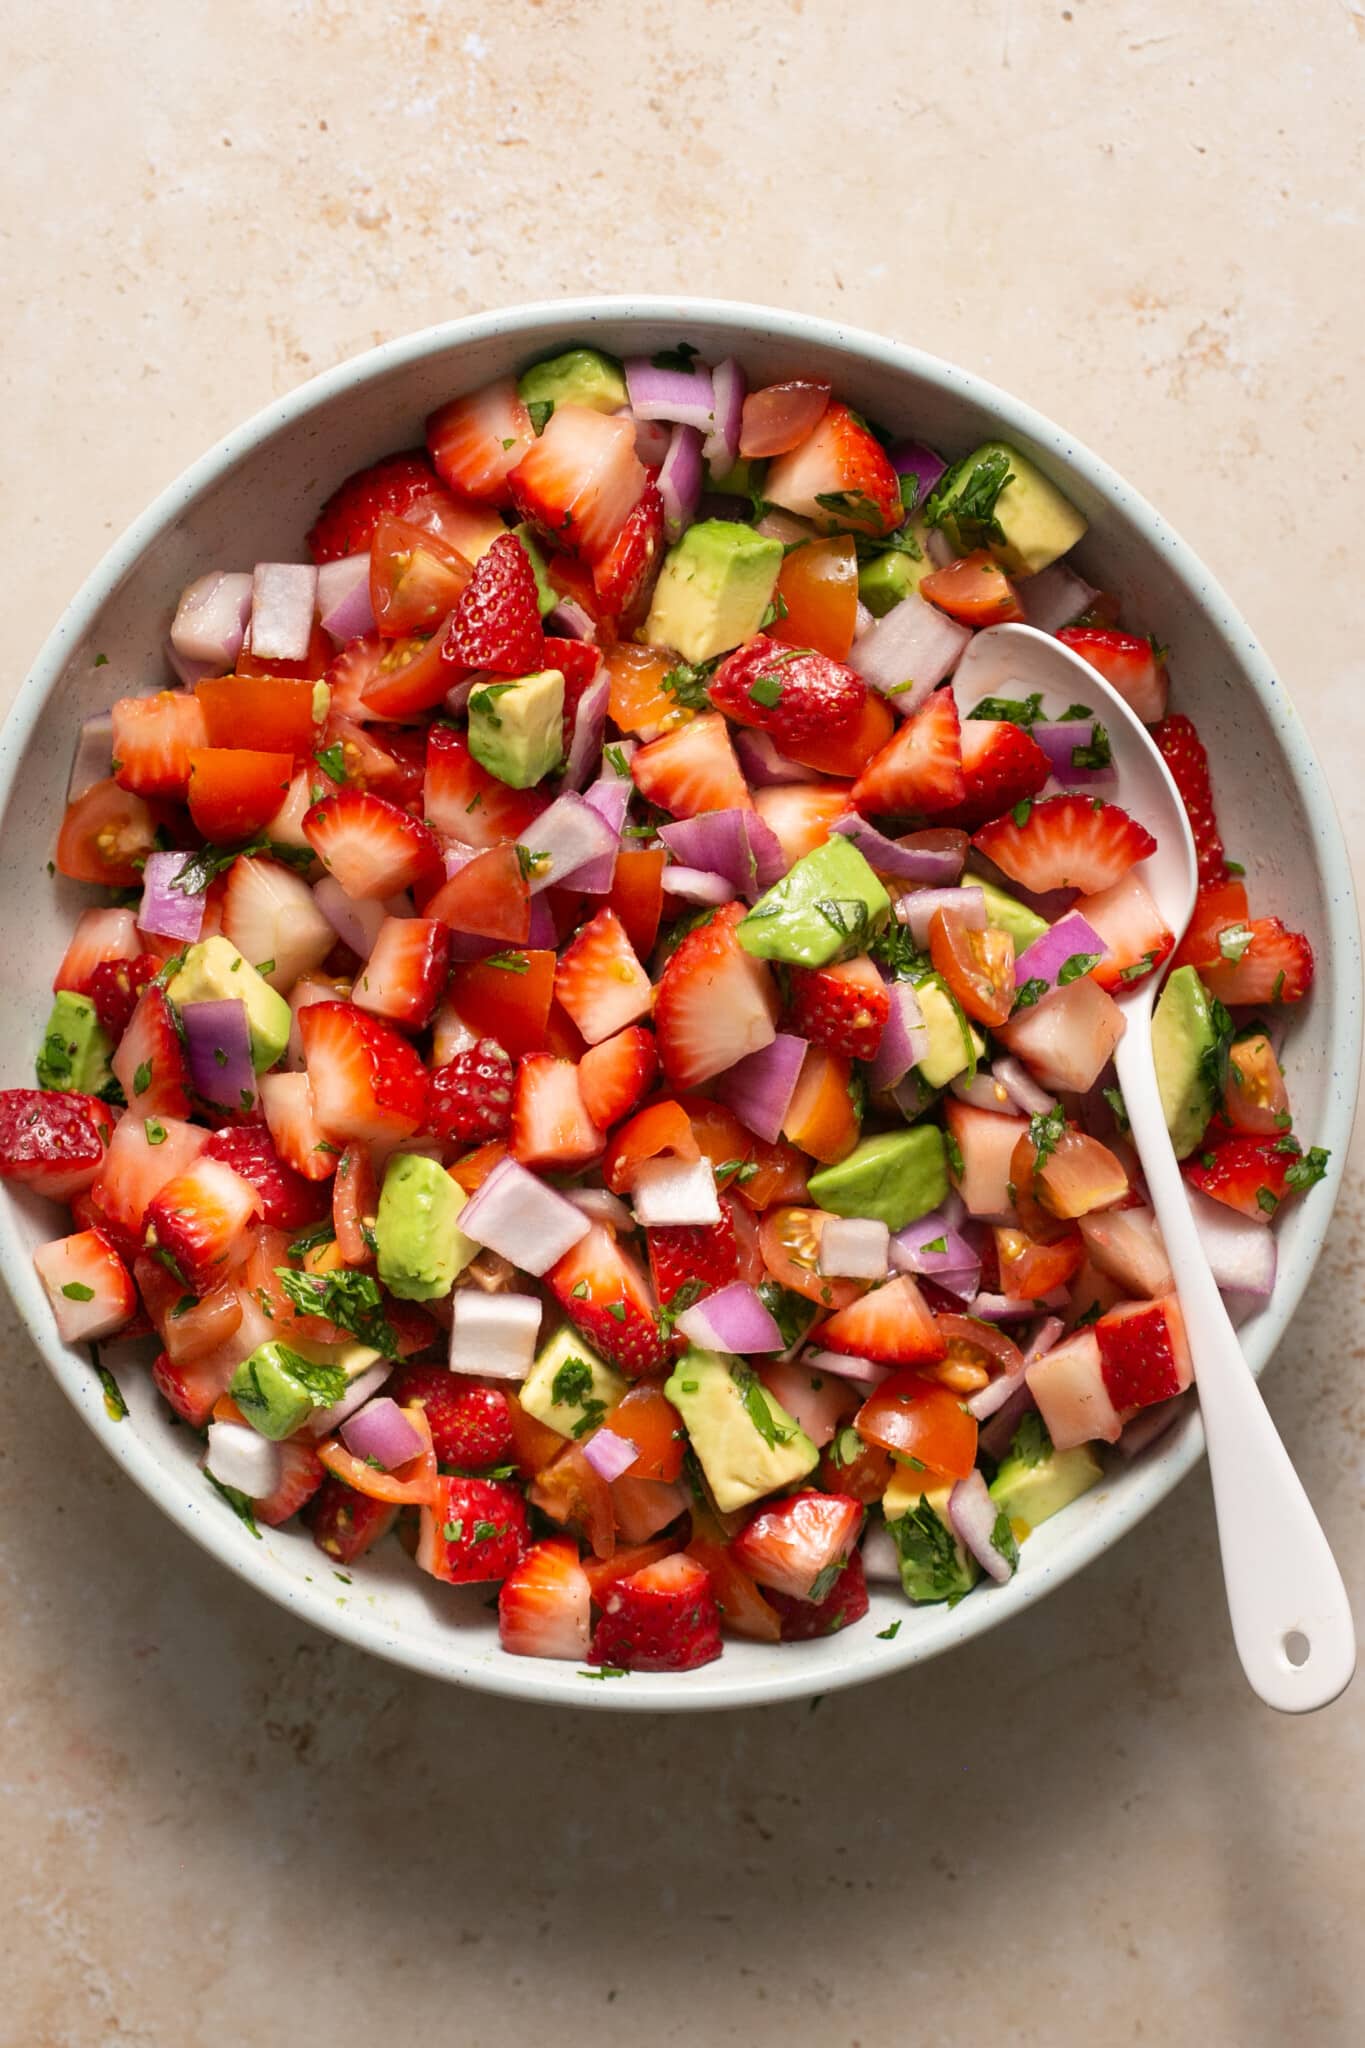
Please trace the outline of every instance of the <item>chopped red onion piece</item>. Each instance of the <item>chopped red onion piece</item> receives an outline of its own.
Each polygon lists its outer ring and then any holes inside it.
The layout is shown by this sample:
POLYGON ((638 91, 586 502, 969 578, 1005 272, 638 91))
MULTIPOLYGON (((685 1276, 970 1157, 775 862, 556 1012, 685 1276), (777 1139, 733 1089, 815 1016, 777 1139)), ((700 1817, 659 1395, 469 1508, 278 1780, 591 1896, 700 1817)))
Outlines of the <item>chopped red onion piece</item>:
POLYGON ((1191 1389, 1181 1394, 1144 1409, 1123 1427, 1118 1442, 1119 1452, 1128 1459, 1134 1458, 1162 1436, 1189 1411, 1192 1404, 1191 1389))
POLYGON ((910 716, 954 669, 972 635, 971 628, 959 624, 912 592, 854 643, 848 663, 885 697, 902 717, 910 716))
POLYGON ((249 1109, 255 1106, 257 1092, 246 1006, 239 998, 187 1002, 180 1007, 191 1081, 196 1091, 207 1100, 234 1109, 249 1109))
POLYGON ((1267 1297, 1273 1289, 1277 1263, 1276 1236, 1266 1222, 1251 1219, 1187 1186, 1186 1193, 1195 1227, 1217 1286, 1262 1298, 1267 1297))
POLYGON ((672 863, 665 867, 662 878, 662 886, 666 894, 672 895, 685 902, 703 906, 717 906, 733 901, 738 893, 734 885, 720 874, 672 863))
POLYGON ((824 1224, 818 1250, 818 1272, 825 1277, 877 1280, 886 1278, 889 1261, 889 1229, 885 1222, 872 1218, 830 1216, 824 1224))
POLYGON ((1035 1362, 1055 1346, 1064 1333, 1065 1325, 1061 1317, 1049 1316, 1038 1320, 1023 1349, 1023 1362, 1025 1367, 1035 1362))
POLYGON ((500 1161, 459 1213, 459 1227, 466 1236, 498 1253, 535 1277, 540 1277, 593 1227, 587 1216, 519 1163, 509 1158, 500 1161))
POLYGON ((363 1462, 374 1463, 388 1473, 418 1456, 423 1448, 423 1439, 392 1397, 385 1395, 369 1401, 341 1425, 340 1436, 345 1448, 363 1462))
POLYGON ((697 362, 687 369, 660 368, 647 358, 633 358, 626 361, 625 372, 631 408, 636 420, 661 420, 693 426, 703 434, 709 433, 714 425, 714 396, 711 370, 703 363, 697 362))
POLYGON ((318 569, 317 605, 321 626, 338 645, 373 632, 375 624, 370 595, 370 553, 366 551, 326 563, 318 569))
POLYGON ((317 598, 318 570, 313 564, 257 563, 252 579, 251 652, 258 659, 300 661, 307 655, 317 598))
POLYGON ((665 538, 669 545, 676 543, 684 531, 696 518, 702 494, 702 434, 696 426, 678 424, 673 427, 667 452, 657 478, 657 485, 664 504, 665 538))
POLYGON ((216 677, 222 673, 222 664, 193 660, 178 653, 168 638, 165 644, 165 652, 168 665, 185 690, 192 691, 199 681, 211 676, 216 677))
MULTIPOLYGON (((537 1297, 522 1293, 488 1294, 472 1286, 457 1288, 451 1297, 450 1366, 455 1371, 520 1382, 526 1378, 533 1364, 543 1308, 537 1297)), ((458 1222, 462 1229, 466 1218, 462 1211, 458 1222)))
POLYGON ((894 1539, 883 1522, 870 1522, 867 1527, 861 1546, 861 1553, 865 1575, 869 1582, 897 1585, 901 1584, 899 1553, 894 1539))
POLYGON ((632 414, 632 422, 635 428, 635 447, 637 458, 646 469, 657 470, 666 455, 670 438, 670 427, 666 421, 642 418, 632 414))
POLYGON ((949 1519, 959 1539, 989 1577, 998 1584, 1007 1582, 1017 1567, 1017 1563, 1002 1555, 992 1539, 1000 1511, 991 1496, 982 1473, 974 1469, 967 1477, 956 1482, 949 1496, 948 1505, 949 1519))
POLYGON ((957 558, 954 548, 942 530, 938 528, 931 528, 925 535, 925 551, 937 569, 945 567, 957 558))
POLYGON ((991 1071, 993 1079, 1004 1088, 1019 1111, 1029 1115, 1048 1115, 1056 1105, 1056 1098, 1039 1085, 1021 1062, 1011 1055, 997 1054, 992 1061, 991 1071))
POLYGON ((1039 630, 1054 634, 1073 622, 1088 609, 1098 594, 1097 590, 1085 582, 1062 558, 1034 575, 1019 579, 1016 585, 1017 594, 1026 616, 1027 623, 1039 630))
POLYGON ((969 930, 984 931, 987 922, 984 892, 979 886, 969 885, 946 888, 922 889, 901 894, 894 909, 898 920, 909 929, 916 944, 922 948, 928 947, 932 915, 939 910, 950 911, 962 918, 969 930))
MULTIPOLYGON (((384 904, 378 901, 362 901, 348 897, 335 877, 325 876, 313 885, 314 900, 339 938, 362 960, 368 959, 387 913, 384 904)), ((447 865, 447 873, 455 871, 447 865)), ((455 867, 465 864, 462 860, 455 867)))
POLYGON ((992 1072, 982 1068, 968 1081, 964 1073, 954 1077, 949 1084, 950 1090, 957 1099, 975 1108, 1013 1117, 1018 1115, 1018 1105, 1004 1084, 992 1072))
POLYGON ((211 571, 192 582, 181 595, 170 631, 170 642, 174 652, 192 663, 202 663, 214 674, 230 673, 243 642, 247 622, 252 610, 253 578, 248 572, 211 571))
POLYGON ((987 1292, 977 1293, 970 1302, 969 1313, 983 1321, 998 1323, 1025 1319, 1035 1315, 1040 1304, 1049 1308, 1065 1308, 1068 1304, 1068 1296, 1065 1287, 1059 1287, 1037 1298, 1026 1298, 987 1292))
POLYGON ((733 468, 738 457, 743 404, 747 391, 747 381, 744 370, 734 358, 726 358, 712 369, 712 377, 714 426, 707 434, 702 455, 712 477, 724 477, 733 468))
POLYGON ((528 883, 532 895, 573 875, 575 888, 585 887, 578 872, 586 863, 608 855, 613 861, 619 849, 619 835, 604 821, 590 791, 585 797, 566 790, 540 816, 524 829, 520 840, 530 852, 549 854, 549 860, 538 865, 528 883))
POLYGON ((278 1488, 282 1470, 283 1454, 281 1445, 263 1436, 249 1424, 225 1420, 209 1423, 204 1468, 220 1485, 231 1488, 253 1500, 267 1499, 278 1488))
MULTIPOLYGON (((786 874, 787 863, 776 834, 754 811, 729 808, 662 825, 658 835, 675 858, 690 867, 725 877, 751 903, 786 874)), ((664 888, 672 886, 665 871, 664 888)))
POLYGON ((68 779, 66 802, 73 803, 96 783, 109 778, 112 773, 112 712, 105 710, 85 719, 81 725, 68 779))
POLYGON ((143 869, 144 891, 137 919, 138 926, 144 932, 194 943, 199 939, 205 910, 204 892, 188 893, 172 886, 191 857, 187 852, 154 852, 146 857, 143 869))
POLYGON ((1040 980, 1053 987, 1069 961, 1090 956, 1103 956, 1107 950, 1105 941, 1078 910, 1063 916, 1025 950, 1015 962, 1016 985, 1022 987, 1032 980, 1040 980))
POLYGON ((979 1422, 986 1421, 1011 1400, 1025 1379, 1022 1367, 1017 1373, 1000 1375, 990 1381, 987 1386, 971 1394, 964 1404, 968 1412, 979 1422))
POLYGON ((530 949, 557 951, 559 946, 558 932, 547 895, 541 894, 530 897, 530 926, 526 943, 530 949))
POLYGON ((595 642, 597 634, 596 624, 588 612, 574 600, 561 597, 544 621, 545 629, 555 636, 582 642, 595 642))
POLYGON ((564 774, 564 785, 568 790, 581 791, 600 759, 607 715, 610 679, 605 669, 599 663, 599 670, 579 699, 574 718, 573 734, 564 774))
MULTIPOLYGON (((608 760, 603 773, 584 791, 583 800, 605 824, 612 836, 610 848, 596 854, 563 878, 564 885, 585 894, 601 895, 609 892, 613 882, 621 837, 634 787, 629 775, 620 776, 608 760)), ((616 743, 624 753, 631 743, 616 743)))
POLYGON ((896 1368, 858 1357, 822 1349, 818 1349, 802 1354, 800 1363, 812 1373, 830 1373, 859 1385, 876 1386, 889 1377, 896 1368))
POLYGON ((328 1407, 313 1409, 303 1425, 303 1434, 316 1439, 336 1432, 342 1423, 382 1388, 392 1373, 394 1360, 381 1358, 365 1369, 351 1382, 339 1400, 328 1407))
POLYGON ((929 1084, 912 1068, 891 1091, 891 1097, 907 1122, 912 1122, 934 1103, 940 1092, 929 1084))
POLYGON ((646 1227, 709 1225, 720 1222, 721 1216, 712 1165, 706 1157, 693 1161, 668 1156, 644 1160, 635 1167, 630 1190, 636 1222, 646 1227))
POLYGON ((990 1417, 979 1432, 978 1443, 981 1450, 999 1462, 1007 1455, 1012 1438, 1022 1417, 1037 1407, 1025 1378, 1020 1378, 1009 1397, 997 1412, 990 1417))
POLYGON ((599 1428, 582 1445, 584 1457, 601 1478, 609 1484, 622 1476, 639 1457, 639 1448, 633 1441, 606 1428, 599 1428))
POLYGON ((891 1009, 868 1074, 869 1085, 875 1090, 892 1089, 900 1083, 911 1068, 929 1055, 930 1038, 913 985, 907 982, 895 982, 888 988, 891 1009))
POLYGON ((778 1326, 754 1288, 738 1280, 714 1292, 678 1316, 675 1327, 690 1342, 704 1349, 726 1351, 740 1356, 781 1352, 785 1344, 778 1326))
POLYGON ((1076 766, 1073 762, 1074 750, 1091 747, 1094 737, 1094 721, 1039 722, 1030 729, 1030 736, 1048 757, 1055 781, 1066 789, 1112 784, 1118 779, 1112 760, 1101 767, 1076 766))
POLYGON ((716 1099, 733 1111, 753 1134, 768 1143, 777 1143, 796 1087, 807 1048, 806 1039, 780 1031, 769 1044, 746 1056, 716 1078, 711 1085, 716 1099))
POLYGON ((750 728, 735 728, 731 736, 747 781, 754 788, 781 786, 797 783, 818 783, 825 780, 820 771, 788 760, 777 748, 770 735, 750 728))
MULTIPOLYGON (((890 1242, 891 1263, 896 1270, 947 1284, 948 1277, 980 1276, 980 1257, 950 1219, 947 1205, 942 1209, 920 1218, 893 1235, 890 1242)), ((974 1277, 967 1292, 973 1291, 976 1283, 974 1277)))
POLYGON ((626 1204, 608 1190, 594 1187, 563 1189, 564 1197, 595 1222, 599 1222, 618 1232, 630 1233, 635 1227, 635 1220, 626 1204))
POLYGON ((908 836, 898 840, 883 835, 856 812, 848 812, 829 829, 851 840, 878 874, 914 885, 948 887, 956 884, 965 859, 967 840, 965 833, 953 835, 943 832, 908 836), (942 844, 916 844, 916 839, 946 842, 942 844))
POLYGON ((908 439, 892 447, 888 452, 893 467, 902 479, 912 475, 916 480, 916 487, 912 501, 907 502, 907 513, 914 513, 926 502, 947 470, 944 460, 924 444, 908 439))

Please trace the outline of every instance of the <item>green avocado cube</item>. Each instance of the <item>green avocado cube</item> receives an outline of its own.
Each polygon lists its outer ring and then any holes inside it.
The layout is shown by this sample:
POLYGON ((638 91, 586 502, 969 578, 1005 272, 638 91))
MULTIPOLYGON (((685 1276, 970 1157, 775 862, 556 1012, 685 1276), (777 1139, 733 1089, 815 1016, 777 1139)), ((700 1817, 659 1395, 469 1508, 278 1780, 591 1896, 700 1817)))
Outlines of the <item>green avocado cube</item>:
POLYGON ((1021 954, 1049 929, 1047 921, 994 883, 980 876, 969 873, 963 877, 964 885, 981 889, 984 897, 987 923, 1008 933, 1014 942, 1016 955, 1021 954))
POLYGON ((556 1333, 541 1350, 517 1395, 521 1406, 549 1428, 574 1441, 593 1431, 620 1402, 628 1390, 628 1381, 567 1325, 556 1333))
POLYGON ((931 500, 937 522, 960 555, 986 545, 1007 572, 1021 577, 1037 573, 1067 552, 1088 530, 1085 518, 1027 457, 1003 441, 984 443, 952 467, 939 484, 931 500))
POLYGON ((1039 1415, 1031 1412, 1021 1420, 1009 1449, 988 1489, 992 1498, 1010 1521, 1016 1540, 1022 1540, 1033 1529, 1096 1485, 1103 1476, 1103 1467, 1090 1444, 1082 1444, 1060 1452, 1053 1446, 1039 1415))
POLYGON ((924 1027, 928 1037, 928 1050, 918 1064, 917 1071, 929 1087, 941 1089, 985 1055, 985 1041, 940 980, 934 976, 916 983, 914 989, 924 1027))
POLYGON ((489 683, 473 691, 468 704, 468 742, 470 751, 487 771, 510 787, 523 790, 535 786, 562 762, 564 679, 561 670, 546 669, 512 682, 489 683))
POLYGON ((1218 1100, 1220 1041, 1230 1035, 1230 1024, 1190 964, 1170 973, 1156 1003, 1151 1034, 1158 1086, 1172 1145, 1178 1159, 1187 1156, 1197 1147, 1218 1100))
MULTIPOLYGON (((518 379, 518 395, 527 408, 570 404, 609 414, 622 410, 630 402, 623 367, 614 357, 581 345, 529 366, 518 379)), ((547 413, 537 424, 537 432, 542 431, 547 413)))
POLYGON ((803 1430, 765 1389, 750 1365, 728 1355, 690 1348, 676 1365, 663 1391, 680 1413, 718 1510, 724 1515, 807 1476, 819 1462, 819 1451, 803 1430))
POLYGON ((808 1178, 809 1198, 825 1211, 843 1217, 860 1217, 883 1221, 894 1232, 941 1206, 949 1191, 945 1144, 941 1129, 927 1124, 864 1138, 841 1162, 820 1168, 808 1178))
POLYGON ((448 1295, 456 1277, 476 1255, 479 1247, 460 1230, 456 1220, 468 1196, 441 1164, 420 1154, 397 1153, 388 1162, 376 1215, 375 1232, 378 1277, 391 1292, 403 1299, 424 1300, 448 1295))
POLYGON ((814 967, 862 953, 888 920, 891 899, 864 856, 847 837, 837 834, 795 862, 783 879, 766 892, 736 929, 740 945, 754 957, 814 967))
POLYGON ((233 1373, 228 1390, 247 1421, 261 1434, 276 1442, 295 1434, 315 1408, 330 1406, 342 1398, 356 1373, 342 1357, 342 1352, 364 1352, 366 1366, 379 1355, 363 1346, 333 1347, 271 1340, 259 1346, 233 1373))
POLYGON ((689 664, 708 661, 758 634, 771 601, 783 560, 782 542, 760 535, 743 523, 712 519, 693 524, 667 554, 654 591, 650 613, 637 638, 651 644, 675 649, 689 664))
POLYGON ((167 998, 178 1009, 192 1003, 209 1000, 241 1000, 245 1006, 254 1068, 259 1073, 275 1065, 287 1046, 292 1019, 289 1004, 225 936, 217 935, 192 945, 166 987, 167 998))
POLYGON ((925 1490, 922 1473, 899 1465, 882 1503, 887 1529, 896 1544, 903 1591, 917 1605, 947 1600, 952 1605, 970 1591, 980 1577, 980 1567, 955 1535, 948 1512, 949 1485, 925 1490))
POLYGON ((538 606, 542 619, 560 603, 560 597, 548 580, 544 555, 534 528, 524 522, 510 530, 520 542, 530 562, 536 581, 538 606))
POLYGON ((888 550, 871 558, 859 567, 858 592, 861 602, 877 617, 884 616, 908 595, 915 591, 936 566, 927 549, 923 524, 917 521, 912 524, 911 531, 921 550, 917 557, 901 549, 888 550))
POLYGON ((100 1023, 91 998, 64 990, 57 993, 36 1060, 36 1075, 40 1088, 98 1095, 111 1079, 110 1056, 114 1046, 100 1023))

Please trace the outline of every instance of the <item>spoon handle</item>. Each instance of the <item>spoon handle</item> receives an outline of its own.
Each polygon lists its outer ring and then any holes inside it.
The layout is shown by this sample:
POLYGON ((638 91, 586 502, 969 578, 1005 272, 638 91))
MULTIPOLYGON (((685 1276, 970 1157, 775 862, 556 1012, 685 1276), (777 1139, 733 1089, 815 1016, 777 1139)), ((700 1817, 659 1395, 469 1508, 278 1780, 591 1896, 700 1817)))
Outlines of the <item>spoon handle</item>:
POLYGON ((1263 1702, 1284 1712, 1306 1712, 1328 1704, 1348 1685, 1355 1666, 1355 1635, 1347 1593, 1326 1538, 1249 1369, 1202 1249, 1166 1129, 1145 1016, 1131 1013, 1117 1055, 1118 1073, 1134 1139, 1175 1280, 1198 1387, 1233 1635, 1246 1677, 1263 1702))

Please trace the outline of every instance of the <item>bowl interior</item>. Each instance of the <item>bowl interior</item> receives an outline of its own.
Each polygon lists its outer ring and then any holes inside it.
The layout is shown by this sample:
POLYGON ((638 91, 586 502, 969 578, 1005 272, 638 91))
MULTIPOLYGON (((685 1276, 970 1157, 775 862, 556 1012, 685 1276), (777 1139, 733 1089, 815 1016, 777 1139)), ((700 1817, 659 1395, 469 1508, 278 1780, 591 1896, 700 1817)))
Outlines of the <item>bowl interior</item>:
MULTIPOLYGON (((578 338, 627 355, 692 341, 709 360, 738 354, 755 382, 812 370, 877 421, 955 453, 1002 431, 1058 481, 1091 521, 1076 560, 1092 582, 1121 592, 1126 613, 1170 647, 1175 694, 1208 740, 1228 851, 1245 864, 1258 911, 1282 914, 1312 938, 1320 980, 1284 1051, 1298 1127, 1334 1151, 1328 1183, 1280 1223, 1280 1279, 1273 1301, 1242 1326, 1253 1369, 1263 1367, 1301 1294, 1321 1245, 1351 1126, 1359 1060, 1360 960, 1348 865, 1329 795, 1291 705, 1247 628, 1189 550, 1107 467, 1030 409, 956 368, 877 338, 764 308, 658 301, 593 301, 479 317, 392 344, 314 381, 240 429, 178 481, 120 541, 62 618, 0 737, 5 888, 0 896, 0 948, 10 966, 0 989, 0 1083, 31 1086, 32 1060, 70 922, 94 893, 47 875, 78 720, 124 694, 141 694, 166 682, 161 649, 179 589, 202 570, 297 556, 318 503, 345 473, 391 449, 420 442, 424 417, 436 404, 578 338)), ((777 1650, 729 1641, 722 1660, 696 1673, 586 1684, 572 1667, 503 1656, 481 1589, 456 1594, 425 1579, 399 1554, 367 1561, 344 1586, 305 1534, 264 1531, 256 1542, 211 1492, 195 1466, 196 1439, 166 1422, 144 1370, 127 1360, 119 1376, 131 1415, 112 1424, 86 1357, 58 1344, 28 1257, 34 1245, 64 1227, 52 1206, 23 1194, 0 1203, 0 1257, 21 1312, 58 1381, 132 1475, 197 1540, 267 1593, 338 1635, 435 1675, 529 1698, 628 1708, 704 1708, 822 1692, 937 1653, 1006 1617, 1096 1556, 1165 1494, 1199 1453, 1197 1415, 1031 1536, 1012 1584, 975 1593, 954 1610, 908 1607, 896 1589, 874 1590, 872 1617, 846 1635, 777 1650), (902 1624, 893 1641, 876 1635, 893 1618, 902 1624)))

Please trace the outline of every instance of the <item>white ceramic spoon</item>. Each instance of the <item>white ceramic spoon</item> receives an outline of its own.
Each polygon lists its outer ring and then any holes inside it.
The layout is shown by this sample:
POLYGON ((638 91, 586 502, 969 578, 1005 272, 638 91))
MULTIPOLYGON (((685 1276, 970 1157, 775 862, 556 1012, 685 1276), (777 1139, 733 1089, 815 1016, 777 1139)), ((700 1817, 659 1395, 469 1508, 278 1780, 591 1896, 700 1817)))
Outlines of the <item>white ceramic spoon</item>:
MULTIPOLYGON (((1352 1679, 1356 1653, 1352 1616, 1341 1576, 1316 1516, 1250 1373, 1202 1249, 1167 1132, 1151 1047, 1151 1020, 1160 974, 1153 974, 1119 997, 1127 1021, 1115 1061, 1132 1133, 1175 1279, 1198 1386, 1230 1614, 1237 1650, 1251 1687, 1270 1707, 1304 1713, 1330 1703, 1352 1679)), ((963 715, 987 695, 1020 698, 1042 690, 1046 707, 1055 711, 1074 700, 1093 706, 1108 731, 1118 781, 1112 797, 1157 836, 1158 848, 1138 869, 1179 944, 1193 910, 1197 885, 1195 845, 1175 784, 1142 723, 1096 671, 1050 636, 1027 626, 1003 625, 978 633, 954 674, 954 694, 963 715)))

